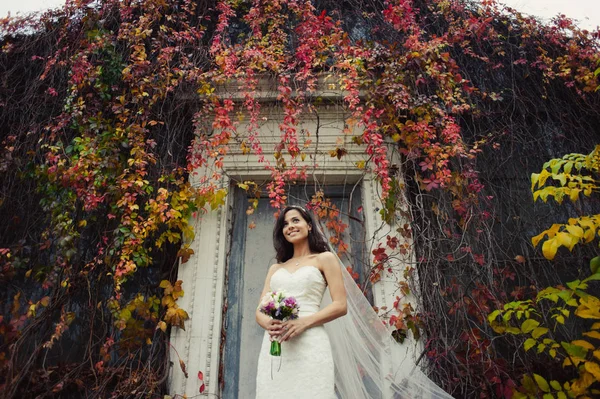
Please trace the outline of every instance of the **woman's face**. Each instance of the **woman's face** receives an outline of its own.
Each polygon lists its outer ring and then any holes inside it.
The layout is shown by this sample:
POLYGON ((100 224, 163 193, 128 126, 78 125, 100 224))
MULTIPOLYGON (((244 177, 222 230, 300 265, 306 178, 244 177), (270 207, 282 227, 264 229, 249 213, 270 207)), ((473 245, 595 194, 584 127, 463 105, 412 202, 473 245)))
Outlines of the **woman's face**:
POLYGON ((302 216, 298 210, 292 209, 286 213, 284 217, 283 230, 282 232, 286 240, 291 243, 295 243, 303 240, 307 238, 310 230, 312 229, 311 227, 302 216))

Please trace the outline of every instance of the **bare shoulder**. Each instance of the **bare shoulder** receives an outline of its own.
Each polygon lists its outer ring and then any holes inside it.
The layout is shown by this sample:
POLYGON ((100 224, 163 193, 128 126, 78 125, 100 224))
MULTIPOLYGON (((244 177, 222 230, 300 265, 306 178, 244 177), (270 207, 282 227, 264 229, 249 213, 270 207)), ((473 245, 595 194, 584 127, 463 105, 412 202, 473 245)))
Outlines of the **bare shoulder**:
POLYGON ((267 274, 270 275, 273 273, 282 266, 281 264, 277 263, 273 264, 272 264, 269 269, 267 274))
POLYGON ((317 254, 317 259, 320 267, 323 269, 329 268, 333 266, 333 267, 337 267, 338 261, 338 259, 336 255, 331 252, 328 251, 317 254))

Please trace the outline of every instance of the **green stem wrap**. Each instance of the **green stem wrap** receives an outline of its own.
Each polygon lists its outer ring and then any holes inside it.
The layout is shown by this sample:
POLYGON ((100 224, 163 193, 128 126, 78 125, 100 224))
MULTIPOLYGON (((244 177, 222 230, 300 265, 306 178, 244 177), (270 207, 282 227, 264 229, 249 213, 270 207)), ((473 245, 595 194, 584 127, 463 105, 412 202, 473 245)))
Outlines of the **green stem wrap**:
POLYGON ((274 339, 271 343, 270 354, 273 356, 281 356, 281 343, 275 340, 274 339))

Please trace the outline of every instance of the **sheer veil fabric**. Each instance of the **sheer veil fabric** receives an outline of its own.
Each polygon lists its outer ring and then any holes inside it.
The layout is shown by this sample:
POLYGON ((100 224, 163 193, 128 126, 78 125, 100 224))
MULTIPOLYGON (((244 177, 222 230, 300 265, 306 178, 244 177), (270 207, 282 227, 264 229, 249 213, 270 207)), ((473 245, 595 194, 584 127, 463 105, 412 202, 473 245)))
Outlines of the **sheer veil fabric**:
MULTIPOLYGON (((426 399, 450 399, 454 398, 434 383, 415 365, 414 351, 409 348, 410 344, 400 344, 391 337, 391 331, 383 324, 338 257, 338 262, 343 274, 344 285, 347 293, 347 315, 324 324, 331 343, 335 367, 335 381, 336 389, 341 399, 426 399)), ((323 302, 330 301, 330 296, 326 291, 323 302)))

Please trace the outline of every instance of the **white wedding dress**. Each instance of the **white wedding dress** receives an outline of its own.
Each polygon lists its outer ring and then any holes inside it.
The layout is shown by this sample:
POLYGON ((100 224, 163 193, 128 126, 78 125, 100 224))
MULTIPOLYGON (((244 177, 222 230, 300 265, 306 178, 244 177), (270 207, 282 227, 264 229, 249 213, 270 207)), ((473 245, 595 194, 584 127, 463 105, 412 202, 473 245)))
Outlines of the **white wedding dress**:
MULTIPOLYGON (((328 334, 323 326, 318 326, 306 330, 298 336, 282 343, 280 357, 271 356, 269 334, 265 332, 258 361, 256 388, 256 399, 335 399, 334 376, 334 363, 328 334)), ((299 306, 299 318, 315 313, 319 310, 326 287, 325 279, 318 268, 314 266, 304 266, 291 273, 282 267, 271 276, 270 289, 274 291, 284 290, 288 296, 292 296, 297 299, 299 306)))
MULTIPOLYGON (((315 327, 282 344, 282 353, 280 357, 269 356, 270 344, 269 335, 265 332, 258 362, 256 399, 334 399, 338 397, 344 399, 452 399, 454 398, 430 380, 416 365, 414 353, 415 343, 408 340, 402 345, 393 340, 388 326, 384 325, 353 279, 340 262, 347 299, 348 313, 322 326, 315 327)), ((270 290, 285 290, 287 294, 298 299, 300 318, 314 313, 329 302, 325 279, 316 266, 303 266, 292 274, 281 267, 271 276, 270 290)))

